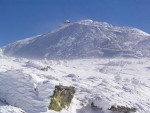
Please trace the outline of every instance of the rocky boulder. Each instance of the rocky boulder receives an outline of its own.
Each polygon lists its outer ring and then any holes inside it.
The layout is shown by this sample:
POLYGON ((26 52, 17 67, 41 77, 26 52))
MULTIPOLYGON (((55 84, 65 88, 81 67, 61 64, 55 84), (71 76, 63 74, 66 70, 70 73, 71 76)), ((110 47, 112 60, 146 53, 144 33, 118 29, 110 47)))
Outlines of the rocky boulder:
POLYGON ((72 100, 74 96, 75 92, 75 88, 70 86, 69 87, 67 86, 58 85, 60 86, 55 86, 55 88, 53 96, 51 98, 51 102, 49 106, 49 109, 52 110, 56 111, 60 111, 64 108, 69 107, 72 100))
POLYGON ((136 108, 131 108, 123 106, 110 106, 112 107, 108 110, 111 110, 113 112, 121 112, 125 113, 136 112, 136 108))

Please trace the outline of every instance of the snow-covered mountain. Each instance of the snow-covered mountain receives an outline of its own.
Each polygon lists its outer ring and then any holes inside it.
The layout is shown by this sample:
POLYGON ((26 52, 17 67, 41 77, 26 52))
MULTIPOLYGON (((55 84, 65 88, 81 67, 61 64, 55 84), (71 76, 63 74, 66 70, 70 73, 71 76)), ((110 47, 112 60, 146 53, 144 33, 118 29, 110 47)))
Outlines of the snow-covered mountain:
POLYGON ((70 58, 78 58, 105 57, 124 56, 133 57, 142 56, 147 57, 145 56, 150 56, 149 50, 150 50, 149 42, 150 38, 150 35, 138 29, 129 27, 116 27, 112 25, 105 22, 100 22, 89 20, 80 20, 82 21, 71 23, 64 23, 54 30, 48 33, 29 38, 15 42, 4 47, 3 48, 3 53, 8 56, 13 56, 29 58, 40 58, 55 59, 65 58, 63 59, 70 58))
POLYGON ((66 22, 51 32, 33 37, 18 41, 0 48, 0 113, 150 113, 150 75, 149 77, 150 69, 150 62, 149 58, 150 54, 150 35, 138 29, 129 27, 115 27, 110 24, 103 22, 98 22, 90 20, 84 20, 74 23, 66 22), (138 56, 147 58, 138 59, 132 57, 140 57, 138 56), (116 56, 127 56, 125 57, 118 57, 116 56), (24 58, 15 58, 17 57, 26 57, 24 58), (10 56, 16 56, 14 57, 8 57, 10 56), (72 88, 70 92, 70 87, 72 88), (133 58, 126 58, 131 57, 133 58))

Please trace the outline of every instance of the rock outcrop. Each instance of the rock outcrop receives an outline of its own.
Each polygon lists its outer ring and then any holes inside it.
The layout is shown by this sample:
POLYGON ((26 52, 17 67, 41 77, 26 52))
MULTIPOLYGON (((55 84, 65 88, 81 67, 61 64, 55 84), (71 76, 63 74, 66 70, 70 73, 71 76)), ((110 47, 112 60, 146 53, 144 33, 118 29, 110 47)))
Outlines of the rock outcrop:
POLYGON ((51 98, 51 102, 49 106, 49 109, 52 110, 56 111, 60 111, 64 108, 69 107, 72 100, 75 92, 75 88, 70 86, 70 87, 59 85, 60 86, 55 86, 55 88, 53 96, 51 98))
POLYGON ((115 107, 116 106, 110 106, 112 107, 108 110, 110 110, 114 112, 121 112, 125 113, 136 112, 136 108, 131 108, 123 106, 119 106, 115 107))

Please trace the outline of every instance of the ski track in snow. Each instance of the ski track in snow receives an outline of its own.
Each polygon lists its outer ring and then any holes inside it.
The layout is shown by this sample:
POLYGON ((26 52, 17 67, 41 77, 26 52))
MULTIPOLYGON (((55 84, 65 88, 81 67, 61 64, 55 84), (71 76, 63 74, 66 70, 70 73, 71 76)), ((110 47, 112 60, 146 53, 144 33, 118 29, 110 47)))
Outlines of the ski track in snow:
POLYGON ((137 113, 150 113, 150 85, 149 87, 150 79, 149 75, 150 71, 150 63, 149 59, 129 59, 125 58, 103 59, 89 59, 67 60, 33 60, 5 57, 2 58, 0 58, 0 100, 6 102, 13 106, 9 106, 0 102, 0 113, 22 113, 19 108, 20 108, 29 113, 56 113, 56 112, 48 110, 48 106, 50 102, 50 97, 53 93, 55 85, 61 84, 63 85, 76 87, 76 93, 73 101, 69 109, 64 109, 59 113, 110 113, 107 109, 103 111, 95 111, 88 106, 92 101, 97 107, 102 108, 109 107, 112 105, 118 105, 123 106, 134 107, 138 109, 137 113), (52 67, 47 71, 42 71, 41 69, 47 66, 52 67))

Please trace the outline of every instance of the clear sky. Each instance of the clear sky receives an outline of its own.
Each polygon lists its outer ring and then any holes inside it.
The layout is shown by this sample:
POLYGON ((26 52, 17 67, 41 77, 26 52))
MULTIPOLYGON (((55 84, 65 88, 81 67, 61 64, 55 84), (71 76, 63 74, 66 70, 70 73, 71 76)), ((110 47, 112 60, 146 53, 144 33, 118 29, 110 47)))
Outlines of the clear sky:
POLYGON ((118 26, 127 26, 136 27, 148 33, 150 33, 150 0, 0 0, 0 46, 2 46, 14 41, 32 36, 48 32, 49 31, 54 28, 65 20, 68 19, 72 21, 78 21, 82 19, 90 19, 100 21, 104 21, 112 24, 118 26))

